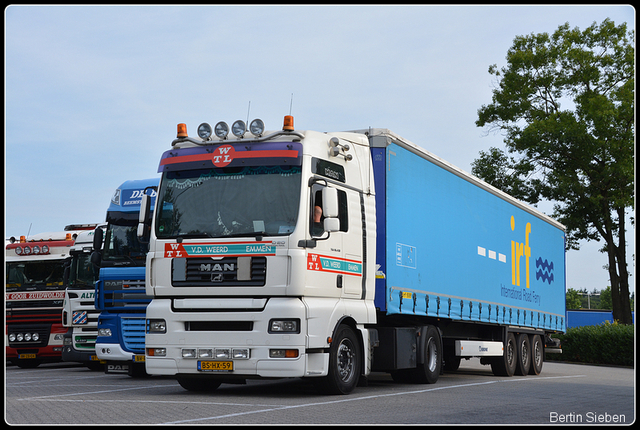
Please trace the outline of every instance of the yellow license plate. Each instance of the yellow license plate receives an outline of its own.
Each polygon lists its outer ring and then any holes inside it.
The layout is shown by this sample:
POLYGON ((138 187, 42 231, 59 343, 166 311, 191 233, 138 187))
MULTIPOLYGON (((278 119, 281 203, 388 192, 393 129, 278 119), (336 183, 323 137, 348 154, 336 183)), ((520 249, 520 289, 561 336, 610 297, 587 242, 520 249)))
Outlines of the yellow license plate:
POLYGON ((198 361, 197 365, 199 371, 212 372, 226 372, 233 371, 233 361, 198 361))
POLYGON ((34 359, 36 358, 36 354, 32 353, 27 353, 29 354, 19 354, 19 358, 22 359, 34 359))
POLYGON ((98 355, 91 355, 90 357, 90 361, 99 361, 99 360, 97 356, 98 355))
POLYGON ((145 355, 134 355, 133 361, 136 362, 145 362, 145 355))

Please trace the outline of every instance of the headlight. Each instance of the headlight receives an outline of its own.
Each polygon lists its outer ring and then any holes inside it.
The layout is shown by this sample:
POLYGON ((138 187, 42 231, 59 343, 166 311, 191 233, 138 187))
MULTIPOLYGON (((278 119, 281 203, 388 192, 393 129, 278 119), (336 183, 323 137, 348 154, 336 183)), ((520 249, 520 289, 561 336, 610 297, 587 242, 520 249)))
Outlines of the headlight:
POLYGON ((248 348, 234 348, 233 351, 233 359, 249 359, 250 357, 250 353, 248 348))
POLYGON ((33 247, 33 254, 36 255, 40 254, 40 247, 36 245, 36 246, 33 247))
POLYGON ((147 321, 147 333, 166 333, 166 324, 165 320, 161 319, 150 319, 148 320, 147 321))
POLYGON ((229 132, 229 128, 227 124, 225 122, 221 121, 216 124, 214 130, 215 135, 219 138, 222 139, 226 138, 229 132))
POLYGON ((103 336, 108 337, 112 336, 112 334, 111 329, 107 328, 101 328, 99 329, 98 330, 98 336, 103 336))
POLYGON ((246 125, 243 120, 238 120, 233 123, 232 128, 232 133, 237 137, 242 137, 246 131, 246 125))
POLYGON ((16 337, 17 341, 23 341, 24 339, 24 335, 22 333, 18 333, 16 337))
POLYGON ((166 348, 148 348, 146 349, 147 353, 147 356, 154 357, 162 357, 166 356, 166 348))
POLYGON ((211 126, 207 123, 203 123, 198 126, 198 127, 197 131, 200 138, 204 140, 209 140, 212 134, 212 130, 211 126))
POLYGON ((31 337, 32 338, 30 333, 26 333, 24 336, 24 340, 28 342, 29 341, 31 341, 31 337))
POLYGON ((8 339, 9 337, 9 341, 13 342, 16 341, 16 335, 12 333, 10 335, 9 333, 8 339))
POLYGON ((206 349, 198 349, 198 358, 213 358, 213 351, 212 349, 208 349, 204 348, 206 349))
POLYGON ((269 323, 269 328, 268 333, 300 333, 300 328, 299 319, 291 319, 289 320, 271 320, 269 323))
POLYGON ((38 341, 39 339, 39 334, 37 333, 33 333, 32 338, 33 341, 38 341))
POLYGON ((228 348, 216 348, 215 351, 215 357, 213 358, 220 359, 231 359, 231 350, 228 348))
POLYGON ((64 338, 64 334, 55 334, 54 336, 54 340, 57 341, 62 341, 64 338))
POLYGON ((182 358, 195 358, 197 357, 196 353, 196 349, 192 348, 184 348, 186 349, 182 349, 182 358))
POLYGON ((249 129, 251 133, 255 136, 261 136, 264 131, 264 124, 262 120, 258 119, 254 119, 250 124, 249 129))

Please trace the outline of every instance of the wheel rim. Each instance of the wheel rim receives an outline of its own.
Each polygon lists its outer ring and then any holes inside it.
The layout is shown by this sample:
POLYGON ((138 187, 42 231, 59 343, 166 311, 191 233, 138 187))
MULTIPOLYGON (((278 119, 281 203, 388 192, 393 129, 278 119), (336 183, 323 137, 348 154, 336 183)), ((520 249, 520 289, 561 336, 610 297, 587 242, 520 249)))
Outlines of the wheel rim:
POLYGON ((534 363, 536 367, 540 367, 542 362, 542 355, 540 342, 535 342, 534 347, 533 353, 533 357, 534 363))
POLYGON ((529 360, 528 357, 528 350, 526 342, 522 342, 521 349, 522 358, 523 364, 527 365, 529 360))
POLYGON ((354 372, 355 363, 354 358, 354 346, 352 342, 348 339, 344 339, 340 344, 338 348, 337 359, 337 369, 341 380, 346 382, 351 378, 354 372))
POLYGON ((510 367, 514 362, 515 358, 515 351, 516 351, 512 341, 509 341, 507 345, 507 361, 510 367))
POLYGON ((430 338, 428 343, 427 350, 428 369, 431 373, 435 372, 438 362, 437 349, 434 338, 430 338))

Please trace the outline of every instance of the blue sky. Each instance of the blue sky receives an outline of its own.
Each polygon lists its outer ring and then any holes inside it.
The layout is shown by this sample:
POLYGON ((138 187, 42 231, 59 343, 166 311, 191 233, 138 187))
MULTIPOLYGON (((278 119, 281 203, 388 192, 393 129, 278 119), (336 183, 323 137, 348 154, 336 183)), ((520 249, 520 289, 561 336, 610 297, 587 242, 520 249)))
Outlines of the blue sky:
MULTIPOLYGON (((259 116, 269 129, 279 129, 291 106, 297 130, 339 131, 376 127, 389 129, 468 172, 481 150, 502 146, 502 138, 475 126, 478 108, 491 102, 492 77, 487 71, 490 64, 505 65, 505 55, 517 35, 555 31, 564 22, 581 29, 607 18, 635 29, 635 9, 626 5, 596 6, 11 6, 5 9, 5 237, 61 230, 69 223, 103 222, 111 195, 124 180, 156 177, 159 158, 175 137, 177 123, 184 122, 193 136, 199 123, 246 119, 250 102, 250 120, 259 116)), ((567 286, 573 288, 602 289, 609 284, 605 254, 597 252, 602 243, 585 243, 580 251, 567 253, 567 286)), ((628 251, 630 263, 636 246, 631 241, 628 251)), ((548 214, 552 207, 539 207, 548 214)))

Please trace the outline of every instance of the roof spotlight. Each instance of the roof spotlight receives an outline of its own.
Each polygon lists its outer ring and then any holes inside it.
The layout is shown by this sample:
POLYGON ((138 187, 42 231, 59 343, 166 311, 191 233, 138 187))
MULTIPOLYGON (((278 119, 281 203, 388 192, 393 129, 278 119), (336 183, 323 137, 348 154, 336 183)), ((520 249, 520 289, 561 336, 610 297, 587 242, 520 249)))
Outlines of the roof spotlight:
POLYGON ((225 139, 227 136, 229 132, 229 127, 225 122, 221 121, 215 125, 214 132, 217 137, 221 139, 225 139))
POLYGON ((249 129, 251 133, 255 136, 261 136, 264 131, 264 123, 262 120, 258 119, 254 119, 250 124, 249 129))
POLYGON ((203 140, 209 140, 212 134, 212 130, 211 126, 207 123, 203 123, 198 126, 197 133, 198 131, 198 136, 203 140))
POLYGON ((237 137, 242 137, 246 131, 246 126, 245 122, 241 120, 238 120, 233 123, 232 128, 232 133, 237 137))

